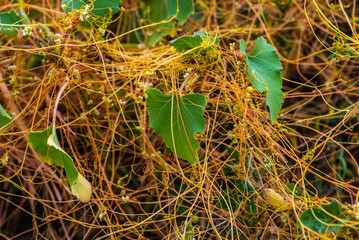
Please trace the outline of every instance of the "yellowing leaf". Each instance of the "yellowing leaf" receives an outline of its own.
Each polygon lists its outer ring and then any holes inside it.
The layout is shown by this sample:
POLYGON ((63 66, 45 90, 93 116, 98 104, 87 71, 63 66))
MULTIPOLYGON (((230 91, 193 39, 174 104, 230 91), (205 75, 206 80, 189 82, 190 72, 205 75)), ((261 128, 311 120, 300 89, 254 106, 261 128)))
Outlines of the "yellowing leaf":
POLYGON ((91 197, 91 185, 77 170, 74 164, 72 159, 61 147, 58 141, 56 134, 53 130, 52 126, 42 131, 36 132, 30 132, 27 138, 29 144, 36 152, 40 154, 42 160, 50 165, 55 163, 59 166, 64 167, 71 189, 75 189, 74 195, 78 197, 80 201, 90 200, 89 193, 91 197))
POLYGON ((77 182, 72 185, 71 188, 72 193, 81 201, 84 202, 89 202, 91 197, 91 185, 80 173, 78 176, 77 182))
POLYGON ((287 201, 279 194, 274 190, 270 188, 267 188, 263 190, 263 197, 268 204, 272 207, 278 211, 282 211, 289 208, 290 206, 289 202, 287 201))

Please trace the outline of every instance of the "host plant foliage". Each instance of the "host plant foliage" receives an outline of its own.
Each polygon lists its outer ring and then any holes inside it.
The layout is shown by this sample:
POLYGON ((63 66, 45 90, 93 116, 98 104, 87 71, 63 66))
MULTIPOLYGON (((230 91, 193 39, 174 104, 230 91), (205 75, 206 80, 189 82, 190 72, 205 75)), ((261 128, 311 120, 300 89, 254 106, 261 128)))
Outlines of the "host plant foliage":
POLYGON ((60 145, 54 128, 51 125, 50 127, 39 132, 30 132, 27 138, 29 144, 36 152, 40 154, 42 160, 50 165, 55 164, 64 168, 71 187, 72 192, 80 201, 84 202, 88 202, 91 197, 91 185, 77 170, 71 157, 62 149, 60 145))
POLYGON ((199 147, 198 140, 193 136, 197 132, 202 133, 204 130, 206 121, 203 117, 203 111, 206 105, 205 95, 199 94, 187 94, 183 96, 179 94, 165 95, 156 89, 150 89, 146 91, 146 103, 148 107, 148 112, 150 123, 150 127, 154 129, 156 133, 162 137, 168 147, 174 152, 177 157, 182 158, 188 161, 192 164, 196 163, 198 159, 197 151, 199 147))
MULTIPOLYGON (((176 91, 171 95, 165 95, 155 89, 148 89, 146 93, 146 100, 151 127, 161 136, 168 147, 173 151, 176 156, 194 164, 199 161, 197 153, 200 145, 195 137, 195 132, 202 133, 205 127, 205 120, 202 115, 206 104, 205 96, 201 94, 190 94, 184 95, 176 91)), ((247 65, 249 74, 255 88, 261 92, 266 92, 267 104, 270 109, 271 122, 274 122, 279 113, 282 101, 281 80, 280 70, 282 66, 275 49, 262 38, 259 38, 251 52, 247 55, 245 51, 246 45, 243 39, 240 43, 242 57, 247 65)), ((65 168, 72 189, 77 184, 80 175, 68 154, 63 151, 57 140, 54 126, 39 132, 30 133, 28 139, 29 143, 41 156, 47 163, 51 164, 55 163, 65 168)), ((204 32, 195 32, 193 36, 184 36, 171 41, 171 45, 184 55, 185 61, 197 60, 202 63, 214 61, 219 55, 218 47, 220 42, 219 38, 204 32)), ((78 20, 90 23, 83 25, 89 28, 102 18, 116 14, 119 10, 120 0, 112 1, 105 0, 99 1, 62 0, 63 8, 67 14, 77 13, 78 20)), ((29 28, 28 16, 19 8, 20 15, 13 10, 9 13, 5 12, 0 14, 1 24, 0 31, 12 37, 16 36, 19 30, 29 28)), ((180 23, 184 22, 192 11, 191 2, 184 1, 177 7, 181 10, 177 13, 174 3, 168 3, 168 16, 176 16, 180 23)), ((37 23, 43 32, 44 41, 52 41, 54 35, 46 25, 37 23)), ((79 200, 88 201, 89 196, 85 197, 79 200)), ((5 111, 3 116, 8 119, 5 111)), ((89 191, 87 186, 85 191, 89 191)), ((88 186, 89 182, 84 184, 88 186)), ((73 193, 78 196, 78 193, 73 193)))
MULTIPOLYGON (((283 101, 282 82, 282 64, 275 48, 263 37, 259 37, 254 41, 249 43, 252 49, 248 50, 246 41, 240 38, 238 52, 233 48, 229 51, 223 51, 226 43, 219 34, 209 34, 204 30, 181 36, 168 42, 168 38, 178 36, 178 26, 183 25, 195 10, 192 0, 142 0, 141 21, 150 23, 147 27, 150 31, 144 48, 149 48, 158 44, 166 44, 174 56, 171 60, 187 68, 175 68, 175 72, 154 88, 144 87, 143 96, 136 96, 136 104, 140 104, 147 112, 144 122, 152 129, 146 131, 156 133, 159 137, 151 136, 149 141, 159 141, 168 156, 187 161, 187 169, 200 169, 210 161, 215 161, 223 155, 230 155, 224 165, 211 166, 208 171, 217 171, 229 178, 220 180, 218 184, 219 188, 215 206, 226 212, 246 206, 248 218, 243 218, 243 224, 254 225, 258 216, 263 214, 254 196, 257 192, 256 187, 260 186, 262 199, 266 201, 268 212, 283 213, 283 220, 286 217, 284 213, 291 210, 292 206, 288 198, 284 197, 284 192, 292 191, 293 199, 298 202, 306 193, 299 193, 289 188, 290 183, 286 184, 282 193, 265 185, 266 178, 257 173, 276 174, 275 153, 269 154, 274 148, 274 143, 264 151, 255 152, 265 137, 272 137, 280 124, 275 124, 280 113, 283 101), (242 116, 248 116, 251 121, 261 118, 257 123, 265 125, 254 130, 250 129, 246 135, 237 135, 235 130, 244 129, 244 122, 230 123, 226 126, 233 126, 233 132, 228 130, 226 138, 218 137, 219 155, 205 158, 210 150, 198 151, 205 146, 205 133, 207 128, 221 117, 218 111, 227 114, 242 116), (190 82, 195 78, 201 86, 205 70, 211 71, 211 81, 215 81, 215 75, 219 73, 224 75, 222 84, 227 82, 228 86, 220 86, 227 89, 233 86, 237 102, 232 102, 231 97, 225 96, 223 102, 216 104, 215 96, 221 91, 214 91, 207 94, 200 93, 200 88, 189 88, 190 82), (253 155, 260 159, 262 165, 259 171, 253 164, 253 155), (265 100, 269 113, 260 108, 260 102, 265 100), (219 64, 227 56, 226 68, 219 64), (245 172, 245 178, 237 179, 240 172, 245 172), (238 195, 238 189, 243 193, 248 196, 238 195), (272 131, 267 135, 267 126, 272 131), (242 77, 234 78, 235 73, 242 77), (237 79, 245 79, 241 83, 237 79)), ((70 51, 80 51, 83 46, 78 46, 69 39, 78 30, 82 30, 95 39, 107 43, 104 37, 107 30, 110 35, 110 22, 125 10, 120 8, 121 0, 62 0, 64 34, 54 33, 50 24, 32 22, 22 9, 0 12, 0 32, 13 38, 18 37, 29 38, 49 56, 46 60, 58 63, 68 44, 70 51), (100 36, 94 34, 101 32, 100 36)), ((26 139, 29 146, 40 155, 42 161, 49 165, 55 164, 64 169, 72 193, 82 202, 90 202, 94 186, 81 174, 80 165, 75 164, 71 155, 77 151, 65 152, 66 146, 61 146, 55 126, 57 106, 63 91, 58 91, 58 97, 53 109, 53 123, 41 131, 30 131, 26 139)), ((354 211, 354 207, 347 207, 334 200, 329 204, 313 205, 302 212, 296 224, 298 228, 305 228, 315 232, 328 233, 332 232, 337 233, 346 225, 342 222, 355 219, 347 212, 354 211)), ((133 123, 135 130, 131 129, 132 123, 119 124, 117 120, 122 116, 137 118, 131 111, 125 112, 127 101, 121 101, 119 106, 112 106, 110 97, 118 98, 124 89, 106 89, 108 96, 103 96, 102 103, 106 102, 119 117, 114 122, 132 133, 144 131, 144 127, 133 123)), ((195 237, 194 226, 199 220, 189 214, 180 228, 185 239, 195 237)), ((8 129, 16 120, 0 104, 0 132, 8 129)), ((198 197, 192 191, 190 186, 184 184, 170 193, 194 199, 198 197)), ((121 62, 120 57, 108 52, 104 48, 104 55, 91 57, 121 62)), ((160 74, 158 70, 146 70, 143 75, 162 80, 160 76, 168 73, 167 69, 160 74)), ((104 144, 110 141, 117 142, 120 149, 129 143, 120 144, 115 137, 102 136, 104 144)), ((167 164, 158 164, 155 175, 160 179, 167 164)), ((60 89, 64 90, 71 80, 66 72, 60 89)), ((144 27, 139 27, 132 30, 141 38, 144 27)), ((231 230, 229 222, 223 221, 226 225, 220 236, 231 230)), ((99 169, 105 173, 121 171, 112 168, 99 169)), ((104 72, 96 74, 98 79, 106 75, 107 67, 103 66, 104 72)), ((124 185, 126 176, 118 180, 116 187, 124 185)), ((144 158, 153 160, 157 154, 146 155, 143 150, 144 158)), ((130 202, 129 195, 121 197, 123 203, 130 202)), ((105 216, 106 208, 101 206, 101 219, 105 216)), ((184 217, 188 209, 177 209, 184 217)), ((79 119, 85 120, 89 115, 86 111, 79 119)), ((215 202, 209 193, 208 202, 215 202)), ((206 178, 214 181, 206 171, 206 178)), ((190 175, 188 171, 182 176, 186 178, 190 175)), ((236 229, 232 235, 241 235, 236 229)), ((96 134, 101 135, 101 126, 96 134)), ((95 47, 103 47, 96 42, 95 47)), ((71 70, 64 67, 63 72, 71 70)), ((118 69, 120 75, 124 69, 118 69)), ((132 154, 131 150, 124 154, 132 154)), ((125 61, 131 61, 131 56, 125 61)), ((86 104, 92 104, 90 99, 86 104)))

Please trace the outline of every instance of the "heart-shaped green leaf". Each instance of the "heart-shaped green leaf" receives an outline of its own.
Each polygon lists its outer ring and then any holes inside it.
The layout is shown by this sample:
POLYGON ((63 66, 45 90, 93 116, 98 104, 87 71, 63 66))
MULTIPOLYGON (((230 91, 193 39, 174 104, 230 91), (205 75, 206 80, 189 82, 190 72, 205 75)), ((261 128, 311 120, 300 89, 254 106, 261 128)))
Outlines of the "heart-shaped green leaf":
POLYGON ((162 94, 159 90, 153 89, 146 90, 146 100, 151 128, 164 139, 166 146, 170 148, 174 154, 178 157, 186 160, 192 164, 196 163, 198 158, 197 153, 199 146, 198 140, 193 136, 197 132, 203 133, 206 121, 203 117, 203 111, 206 104, 205 97, 201 94, 190 94, 182 96, 178 94, 166 95, 162 94))
POLYGON ((246 43, 242 38, 240 41, 240 48, 241 52, 244 56, 248 69, 249 76, 252 80, 253 86, 260 92, 266 92, 266 96, 267 106, 269 107, 270 111, 271 122, 274 123, 280 111, 283 100, 281 72, 280 70, 283 69, 280 59, 276 52, 276 49, 272 45, 268 44, 264 38, 261 37, 256 40, 255 45, 251 52, 247 55, 245 51, 246 49, 246 43))
MULTIPOLYGON (((338 232, 340 228, 344 226, 341 220, 349 220, 349 217, 344 215, 344 211, 340 205, 337 200, 334 199, 329 205, 321 205, 320 208, 316 207, 313 207, 302 212, 300 219, 301 223, 305 226, 313 230, 318 232, 325 233, 332 231, 336 233, 338 232)), ((297 225, 300 226, 300 224, 298 221, 297 225)))

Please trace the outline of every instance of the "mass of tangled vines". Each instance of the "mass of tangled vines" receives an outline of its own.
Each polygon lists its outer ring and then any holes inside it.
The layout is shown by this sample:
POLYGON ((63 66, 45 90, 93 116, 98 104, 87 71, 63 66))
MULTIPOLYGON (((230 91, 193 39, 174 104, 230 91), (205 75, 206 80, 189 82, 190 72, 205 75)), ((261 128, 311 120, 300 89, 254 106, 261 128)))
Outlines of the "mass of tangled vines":
POLYGON ((0 9, 0 239, 176 239, 180 240, 205 239, 359 239, 359 123, 359 7, 356 0, 245 0, 241 1, 227 0, 83 0, 3 0, 0 9))

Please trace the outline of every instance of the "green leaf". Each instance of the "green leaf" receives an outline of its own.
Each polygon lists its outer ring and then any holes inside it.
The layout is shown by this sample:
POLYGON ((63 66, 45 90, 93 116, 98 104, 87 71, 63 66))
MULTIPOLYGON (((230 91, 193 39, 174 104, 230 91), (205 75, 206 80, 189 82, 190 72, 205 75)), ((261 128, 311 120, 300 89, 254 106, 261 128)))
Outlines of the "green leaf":
POLYGON ((170 45, 174 47, 178 51, 185 54, 182 59, 183 63, 193 61, 193 58, 200 65, 205 65, 212 64, 217 61, 220 56, 220 52, 217 47, 220 41, 218 37, 213 37, 209 34, 204 32, 195 32, 194 35, 180 37, 171 41, 170 40, 170 45))
POLYGON ((177 0, 142 0, 144 1, 146 5, 150 7, 150 17, 153 23, 160 22, 164 20, 167 20, 174 16, 175 16, 178 21, 182 25, 194 11, 193 0, 178 0, 178 6, 177 4, 177 0), (177 10, 178 9, 179 10, 178 14, 176 16, 177 10))
POLYGON ((50 165, 55 164, 64 168, 71 187, 73 193, 80 201, 87 202, 90 200, 91 194, 91 185, 77 170, 72 159, 61 147, 58 141, 56 134, 53 130, 52 126, 42 131, 36 132, 30 132, 27 138, 29 144, 36 152, 40 154, 42 160, 50 165))
POLYGON ((178 240, 193 240, 195 235, 195 230, 192 224, 192 219, 191 217, 188 221, 182 222, 186 225, 183 225, 183 231, 177 239, 178 240))
POLYGON ((194 31, 194 36, 201 36, 203 40, 209 40, 215 44, 217 46, 219 45, 220 41, 218 37, 216 36, 213 40, 213 36, 212 38, 211 34, 204 32, 200 31, 196 31, 195 33, 194 31), (214 39, 214 43, 213 41, 214 39))
POLYGON ((195 164, 198 157, 197 152, 199 145, 197 139, 193 136, 197 132, 203 133, 206 121, 203 117, 203 111, 206 104, 205 96, 201 94, 190 94, 182 96, 177 94, 169 95, 165 95, 156 89, 150 89, 146 91, 146 102, 148 109, 150 123, 150 127, 154 129, 155 132, 163 138, 166 144, 174 153, 178 157, 188 161, 192 164, 195 164))
POLYGON ((188 51, 197 47, 200 47, 203 40, 200 36, 183 36, 171 41, 170 40, 170 45, 174 47, 178 51, 182 53, 188 51))
POLYGON ((272 45, 268 44, 264 38, 260 36, 256 41, 255 45, 251 52, 247 55, 245 51, 246 49, 246 43, 242 38, 240 41, 240 48, 241 52, 244 56, 248 69, 249 76, 252 80, 253 86, 260 92, 266 92, 266 97, 267 105, 270 110, 271 121, 273 124, 280 111, 283 100, 281 73, 280 69, 283 69, 280 59, 276 52, 276 49, 272 45))
MULTIPOLYGON (((331 231, 338 232, 340 228, 345 225, 340 221, 349 220, 349 217, 345 216, 339 203, 337 200, 333 199, 331 203, 327 205, 321 205, 320 208, 316 207, 311 207, 313 208, 308 209, 301 214, 300 219, 301 223, 312 230, 317 232, 326 233, 331 231)), ((297 225, 300 226, 300 222, 298 222, 297 225)))
POLYGON ((204 41, 208 41, 208 45, 203 46, 206 48, 212 44, 212 43, 216 46, 220 45, 219 44, 219 38, 217 37, 213 38, 210 34, 203 32, 198 31, 193 34, 195 35, 183 36, 178 38, 171 41, 170 40, 170 45, 174 47, 178 51, 182 53, 190 50, 195 48, 202 47, 204 41))
POLYGON ((111 16, 115 14, 119 11, 119 5, 121 4, 121 0, 93 0, 95 1, 87 0, 62 0, 62 5, 66 6, 65 12, 68 13, 75 9, 84 9, 85 5, 91 5, 91 2, 93 2, 93 7, 89 8, 91 9, 90 13, 99 17, 103 17, 109 14, 111 14, 111 16))
POLYGON ((172 22, 168 22, 168 23, 161 24, 152 29, 155 32, 150 36, 148 41, 149 45, 154 45, 159 41, 160 41, 162 37, 169 36, 174 36, 177 34, 177 30, 175 26, 172 22))
POLYGON ((290 194, 294 194, 298 197, 300 197, 304 196, 304 192, 300 189, 297 187, 295 183, 288 183, 287 186, 286 192, 288 192, 290 194))
POLYGON ((168 0, 142 0, 146 5, 149 9, 149 16, 152 22, 152 23, 156 23, 160 22, 164 20, 167 20, 171 18, 171 16, 168 3, 170 1, 168 0), (160 5, 160 10, 159 8, 160 5))
POLYGON ((9 125, 8 125, 11 121, 12 119, 10 115, 6 112, 4 108, 0 105, 0 130, 3 130, 11 126, 9 125))
POLYGON ((267 169, 268 170, 271 172, 274 172, 273 167, 272 167, 274 164, 271 159, 266 153, 263 158, 263 162, 265 166, 267 169))
POLYGON ((176 18, 182 26, 184 24, 190 15, 190 14, 194 13, 194 11, 193 0, 172 0, 168 0, 169 11, 171 15, 171 16, 175 16, 177 12, 177 8, 179 11, 176 17, 176 18), (178 1, 178 5, 177 6, 177 1, 178 1))
POLYGON ((249 176, 248 180, 245 180, 241 182, 238 184, 238 188, 241 192, 240 194, 247 197, 245 202, 247 202, 249 201, 249 209, 251 213, 256 213, 257 211, 257 206, 255 201, 254 200, 254 194, 253 196, 254 189, 251 178, 249 176), (249 195, 249 199, 248 198, 249 195))
POLYGON ((226 211, 230 211, 233 212, 240 207, 240 203, 242 202, 240 192, 236 189, 230 189, 226 190, 222 190, 220 195, 218 197, 218 206, 222 209, 226 211))
MULTIPOLYGON (((157 23, 171 18, 171 14, 170 13, 168 4, 168 0, 143 0, 143 1, 149 9, 149 18, 151 19, 152 23, 157 23), (159 10, 159 6, 161 6, 161 10, 159 10)), ((165 36, 170 35, 174 36, 177 32, 177 31, 173 22, 166 22, 168 23, 159 24, 149 30, 154 32, 153 33, 149 38, 149 44, 152 45, 156 44, 161 38, 165 36)))
POLYGON ((234 181, 233 184, 237 187, 230 189, 222 190, 220 195, 218 197, 218 201, 217 206, 226 211, 236 210, 239 208, 246 209, 247 206, 248 210, 250 210, 246 213, 255 213, 257 212, 256 205, 253 194, 254 190, 253 185, 250 178, 249 177, 248 181, 234 181))
MULTIPOLYGON (((176 15, 177 11, 177 0, 143 0, 143 1, 149 9, 149 17, 153 23, 158 23, 162 21, 167 20, 176 15)), ((157 42, 163 37, 168 35, 173 37, 177 34, 177 30, 173 22, 168 22, 166 23, 160 24, 155 27, 150 29, 154 32, 149 38, 149 44, 153 45, 157 42)), ((181 25, 186 21, 191 13, 194 13, 193 0, 180 0, 178 4, 179 13, 177 14, 176 19, 179 21, 181 25)))
POLYGON ((21 8, 20 10, 19 8, 19 14, 13 10, 9 12, 1 12, 0 15, 0 33, 2 33, 7 35, 11 37, 16 37, 21 26, 23 25, 27 25, 30 23, 29 22, 26 15, 21 8), (5 24, 7 25, 2 25, 5 24))
POLYGON ((24 25, 30 25, 30 22, 29 22, 27 14, 20 8, 18 9, 19 13, 20 17, 21 15, 21 20, 24 25))
POLYGON ((46 40, 48 41, 52 41, 54 38, 54 36, 50 29, 44 24, 38 22, 37 25, 38 23, 38 25, 41 29, 46 40))

